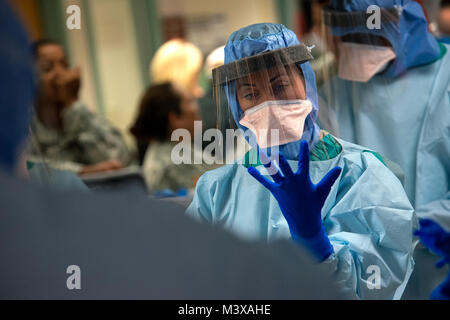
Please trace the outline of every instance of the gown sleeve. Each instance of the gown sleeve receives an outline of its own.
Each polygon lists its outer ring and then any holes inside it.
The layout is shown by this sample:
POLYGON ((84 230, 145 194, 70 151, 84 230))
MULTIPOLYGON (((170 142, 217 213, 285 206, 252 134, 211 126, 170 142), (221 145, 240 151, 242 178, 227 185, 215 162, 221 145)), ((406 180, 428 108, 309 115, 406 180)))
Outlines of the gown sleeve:
POLYGON ((361 153, 361 163, 352 165, 341 177, 338 186, 334 186, 323 209, 328 210, 323 223, 334 249, 334 254, 325 262, 334 265, 337 280, 346 288, 354 290, 360 299, 400 299, 411 274, 414 264, 412 257, 413 245, 413 229, 416 218, 412 207, 400 182, 389 169, 370 153, 361 153))

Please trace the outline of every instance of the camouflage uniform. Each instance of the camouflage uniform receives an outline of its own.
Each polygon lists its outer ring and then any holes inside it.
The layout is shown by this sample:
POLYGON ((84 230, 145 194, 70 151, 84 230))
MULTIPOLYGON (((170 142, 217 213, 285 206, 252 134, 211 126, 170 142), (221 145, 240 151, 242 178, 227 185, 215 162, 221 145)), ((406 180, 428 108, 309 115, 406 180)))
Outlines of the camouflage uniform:
POLYGON ((193 189, 198 179, 204 172, 217 168, 219 166, 202 164, 174 164, 171 158, 172 150, 176 143, 168 142, 152 142, 149 146, 145 155, 143 167, 144 174, 147 185, 150 191, 155 191, 169 189, 175 192, 181 189, 193 189))
POLYGON ((63 130, 59 131, 45 127, 35 114, 31 125, 32 135, 32 142, 29 148, 30 161, 44 161, 51 166, 58 169, 79 172, 83 166, 97 164, 104 161, 117 160, 126 165, 129 160, 129 153, 126 145, 119 131, 111 126, 104 118, 91 112, 81 102, 77 102, 62 111, 63 130))

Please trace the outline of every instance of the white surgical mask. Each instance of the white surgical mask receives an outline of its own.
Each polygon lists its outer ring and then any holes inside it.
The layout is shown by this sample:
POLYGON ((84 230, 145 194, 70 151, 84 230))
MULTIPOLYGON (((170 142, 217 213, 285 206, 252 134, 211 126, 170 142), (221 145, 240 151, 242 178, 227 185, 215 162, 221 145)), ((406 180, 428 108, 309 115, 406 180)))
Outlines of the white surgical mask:
POLYGON ((238 123, 246 127, 254 133, 259 147, 264 148, 281 145, 300 140, 302 136, 306 118, 312 110, 312 103, 308 100, 298 100, 289 100, 267 101, 250 109, 246 110, 242 118, 238 123))
POLYGON ((391 47, 383 46, 377 46, 347 42, 340 42, 339 47, 339 67, 338 74, 340 78, 347 80, 361 82, 367 82, 375 75, 386 68, 387 64, 397 56, 391 47))

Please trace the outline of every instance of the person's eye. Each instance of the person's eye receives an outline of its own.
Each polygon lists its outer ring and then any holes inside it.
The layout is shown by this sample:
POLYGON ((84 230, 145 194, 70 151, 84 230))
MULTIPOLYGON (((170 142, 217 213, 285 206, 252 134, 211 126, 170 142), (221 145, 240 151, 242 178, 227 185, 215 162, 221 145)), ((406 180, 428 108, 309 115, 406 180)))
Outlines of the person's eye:
POLYGON ((250 101, 252 101, 256 99, 257 99, 258 94, 256 93, 258 92, 251 92, 246 94, 245 93, 244 98, 250 101))

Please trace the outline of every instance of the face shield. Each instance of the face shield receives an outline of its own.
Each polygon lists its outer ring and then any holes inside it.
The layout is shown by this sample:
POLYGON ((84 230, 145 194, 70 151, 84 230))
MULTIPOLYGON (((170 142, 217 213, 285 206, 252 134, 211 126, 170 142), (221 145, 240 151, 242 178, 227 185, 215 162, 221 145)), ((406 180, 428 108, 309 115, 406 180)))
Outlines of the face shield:
POLYGON ((433 62, 440 57, 441 50, 437 41, 428 30, 428 23, 421 6, 414 0, 353 0, 345 1, 331 0, 329 5, 322 9, 322 38, 327 51, 334 53, 337 57, 339 73, 344 79, 363 82, 369 81, 374 75, 384 71, 386 76, 393 78, 400 76, 411 68, 433 62))
POLYGON ((218 117, 217 122, 218 129, 232 128, 242 134, 250 147, 264 150, 267 155, 277 154, 280 150, 289 160, 298 158, 300 140, 305 139, 312 145, 318 140, 318 128, 314 121, 318 110, 314 75, 308 61, 312 59, 309 49, 303 44, 266 52, 237 60, 213 70, 213 85, 218 117))
POLYGON ((331 69, 323 69, 324 83, 319 91, 319 97, 321 109, 319 120, 322 128, 343 139, 380 150, 379 146, 391 145, 393 139, 397 139, 396 131, 399 125, 409 126, 417 121, 411 114, 407 114, 394 107, 406 104, 427 104, 426 97, 423 93, 431 90, 432 81, 423 76, 411 81, 396 81, 414 68, 429 64, 439 58, 440 50, 436 40, 428 33, 428 25, 421 7, 417 2, 408 0, 399 1, 393 0, 360 0, 338 1, 332 0, 329 5, 323 8, 322 40, 326 51, 331 52, 335 57, 336 63, 334 75, 331 69), (382 129, 389 142, 375 133, 382 129), (377 142, 366 145, 368 140, 377 142))
MULTIPOLYGON (((335 56, 337 71, 337 75, 340 79, 359 82, 367 82, 377 74, 387 72, 391 68, 396 56, 395 49, 389 39, 395 39, 400 32, 399 27, 400 16, 398 8, 392 8, 388 9, 378 8, 373 10, 373 16, 365 11, 344 12, 332 9, 331 7, 325 7, 323 11, 322 41, 326 51, 331 53, 335 56)), ((324 78, 328 80, 333 73, 332 70, 325 70, 324 78)))
POLYGON ((344 133, 350 125, 344 122, 342 113, 349 109, 357 108, 370 99, 368 94, 380 94, 386 97, 388 88, 387 72, 393 65, 396 55, 393 47, 388 39, 395 39, 400 32, 398 24, 399 16, 396 8, 380 11, 380 20, 382 24, 383 32, 376 29, 371 30, 366 26, 371 16, 365 11, 356 11, 348 12, 337 10, 331 6, 323 8, 322 29, 322 46, 325 52, 334 57, 334 63, 323 66, 320 70, 323 83, 319 91, 320 110, 319 121, 322 128, 337 136, 351 141, 355 141, 353 136, 344 133))

